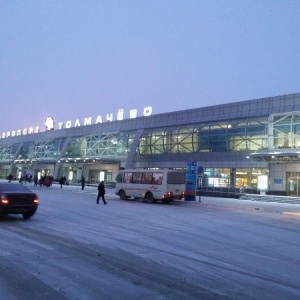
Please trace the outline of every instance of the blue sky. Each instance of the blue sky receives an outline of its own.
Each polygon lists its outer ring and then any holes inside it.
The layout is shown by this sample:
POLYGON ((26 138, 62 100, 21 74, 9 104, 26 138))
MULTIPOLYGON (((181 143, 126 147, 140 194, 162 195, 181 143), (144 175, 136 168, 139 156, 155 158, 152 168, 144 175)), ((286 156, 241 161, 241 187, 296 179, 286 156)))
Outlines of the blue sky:
POLYGON ((140 116, 144 107, 152 106, 155 114, 291 93, 300 92, 300 0, 237 1, 165 0, 98 1, 86 0, 32 1, 0 0, 0 86, 1 110, 0 133, 39 125, 44 131, 44 121, 49 114, 58 122, 101 116, 112 113, 116 116, 118 109, 123 108, 127 118, 130 109, 137 109, 140 116))

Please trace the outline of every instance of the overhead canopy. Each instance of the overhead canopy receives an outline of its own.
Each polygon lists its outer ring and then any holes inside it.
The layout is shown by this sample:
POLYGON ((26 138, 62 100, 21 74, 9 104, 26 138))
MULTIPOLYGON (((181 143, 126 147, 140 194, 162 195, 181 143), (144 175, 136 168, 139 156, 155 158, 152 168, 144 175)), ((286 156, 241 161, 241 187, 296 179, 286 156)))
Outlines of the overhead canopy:
POLYGON ((267 150, 263 151, 259 151, 249 154, 249 158, 250 158, 256 162, 280 163, 295 162, 299 162, 300 160, 300 149, 275 149, 277 150, 269 151, 267 150))

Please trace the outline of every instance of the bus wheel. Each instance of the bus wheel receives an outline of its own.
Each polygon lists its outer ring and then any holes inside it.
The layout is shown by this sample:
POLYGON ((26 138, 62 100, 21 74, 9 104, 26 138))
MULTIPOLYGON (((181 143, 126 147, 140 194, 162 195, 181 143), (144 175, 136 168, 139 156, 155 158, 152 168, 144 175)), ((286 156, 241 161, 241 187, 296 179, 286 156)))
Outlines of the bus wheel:
POLYGON ((127 198, 124 190, 120 190, 122 191, 119 191, 119 196, 121 200, 126 200, 127 198))
POLYGON ((149 191, 146 195, 146 200, 151 203, 155 203, 156 201, 154 198, 152 193, 150 192, 149 191))

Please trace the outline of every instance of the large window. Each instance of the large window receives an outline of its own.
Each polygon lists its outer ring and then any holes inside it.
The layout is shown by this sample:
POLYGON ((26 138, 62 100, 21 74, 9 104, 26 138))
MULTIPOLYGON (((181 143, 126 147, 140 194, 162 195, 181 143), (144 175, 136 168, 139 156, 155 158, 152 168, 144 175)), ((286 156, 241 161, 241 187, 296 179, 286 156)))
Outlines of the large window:
POLYGON ((223 187, 230 188, 228 187, 240 188, 253 189, 257 189, 257 180, 258 176, 264 174, 268 174, 269 172, 267 168, 232 168, 234 169, 226 168, 205 168, 203 177, 202 182, 202 187, 223 187))
POLYGON ((0 146, 0 160, 3 161, 10 161, 14 158, 14 154, 15 154, 13 150, 13 146, 11 145, 3 145, 5 146, 0 146))
POLYGON ((101 134, 103 135, 91 136, 85 137, 84 156, 87 157, 101 157, 117 155, 117 139, 116 134, 101 134))
POLYGON ((270 142, 270 146, 276 148, 280 149, 281 148, 300 148, 300 112, 292 112, 294 113, 279 114, 275 114, 270 116, 269 121, 269 135, 271 138, 270 142), (272 139, 273 136, 273 141, 272 139))
POLYGON ((30 145, 30 150, 29 152, 32 159, 56 159, 60 156, 60 152, 64 143, 65 139, 61 139, 57 140, 49 141, 36 142, 30 145))
POLYGON ((157 129, 154 131, 146 131, 140 140, 138 151, 140 155, 153 154, 184 153, 207 152, 247 151, 253 151, 267 148, 267 136, 266 134, 267 118, 250 118, 248 119, 238 119, 230 121, 223 121, 211 123, 202 123, 187 127, 185 126, 180 126, 161 129, 157 129))
POLYGON ((129 149, 134 139, 134 133, 130 132, 126 133, 110 133, 98 135, 80 137, 71 139, 66 148, 63 158, 109 158, 116 157, 119 155, 127 155, 129 149))
POLYGON ((230 151, 253 151, 257 150, 266 149, 267 145, 266 125, 267 125, 266 119, 249 119, 247 120, 238 120, 232 123, 229 133, 230 135, 230 151))

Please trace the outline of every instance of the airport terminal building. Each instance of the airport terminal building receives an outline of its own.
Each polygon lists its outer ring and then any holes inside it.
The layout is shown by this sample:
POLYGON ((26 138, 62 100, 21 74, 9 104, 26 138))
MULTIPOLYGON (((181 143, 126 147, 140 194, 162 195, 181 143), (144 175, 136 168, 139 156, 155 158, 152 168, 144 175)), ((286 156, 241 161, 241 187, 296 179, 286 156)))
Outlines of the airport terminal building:
POLYGON ((300 93, 284 95, 198 108, 154 115, 147 113, 141 117, 113 120, 112 116, 109 121, 81 124, 77 121, 74 126, 62 124, 56 129, 37 132, 33 129, 0 134, 0 178, 7 178, 9 174, 13 174, 18 178, 25 173, 41 176, 49 173, 56 179, 65 176, 70 183, 80 182, 81 175, 85 176, 86 182, 92 184, 103 180, 113 183, 119 168, 167 168, 186 169, 188 163, 195 162, 203 168, 203 184, 209 186, 257 189, 259 175, 268 175, 269 193, 298 196, 300 192, 300 93))

